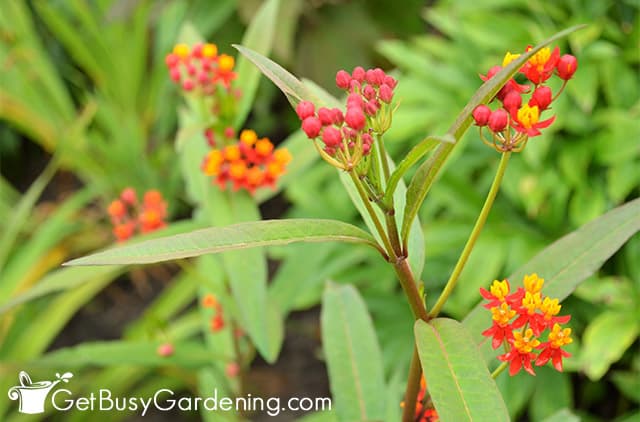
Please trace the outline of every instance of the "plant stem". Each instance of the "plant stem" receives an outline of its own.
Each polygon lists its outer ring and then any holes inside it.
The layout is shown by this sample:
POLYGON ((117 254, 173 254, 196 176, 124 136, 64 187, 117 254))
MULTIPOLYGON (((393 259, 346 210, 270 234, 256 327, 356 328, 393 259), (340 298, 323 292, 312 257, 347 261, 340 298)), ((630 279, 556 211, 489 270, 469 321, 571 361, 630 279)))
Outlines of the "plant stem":
POLYGON ((385 188, 386 188, 390 175, 390 170, 388 160, 388 158, 382 137, 382 135, 376 135, 377 143, 380 149, 380 154, 379 154, 382 166, 384 176, 385 188))
POLYGON ((387 259, 392 259, 391 263, 397 261, 397 257, 382 224, 381 223, 371 204, 368 196, 354 168, 348 171, 348 172, 353 182, 357 189, 363 203, 368 212, 381 239, 385 249, 388 255, 387 259))
POLYGON ((502 156, 497 171, 490 189, 483 206, 471 233, 459 258, 449 279, 439 297, 436 303, 429 313, 429 318, 435 318, 452 292, 480 234, 493 204, 505 172, 511 153, 506 151, 502 156))
POLYGON ((405 392, 402 419, 403 422, 413 422, 415 417, 415 412, 417 397, 420 386, 420 380, 422 373, 419 357, 415 344, 409 370, 409 375, 405 392))
POLYGON ((491 373, 491 377, 494 379, 496 379, 498 375, 504 371, 504 369, 506 369, 508 365, 508 362, 503 362, 491 373))

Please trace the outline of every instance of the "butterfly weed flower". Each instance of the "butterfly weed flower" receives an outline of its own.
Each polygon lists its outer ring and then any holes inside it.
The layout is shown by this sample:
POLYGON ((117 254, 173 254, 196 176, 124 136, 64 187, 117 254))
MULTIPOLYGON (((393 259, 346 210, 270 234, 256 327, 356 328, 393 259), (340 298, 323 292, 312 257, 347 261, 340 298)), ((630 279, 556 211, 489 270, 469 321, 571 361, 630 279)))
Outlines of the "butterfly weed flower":
MULTIPOLYGON (((423 375, 420 380, 420 387, 417 395, 414 422, 439 422, 439 417, 437 412, 434 408, 427 393, 427 383, 423 375)), ((400 407, 404 408, 405 405, 404 401, 400 403, 400 407)))
MULTIPOLYGON (((526 61, 519 71, 529 83, 520 85, 513 77, 502 87, 495 98, 499 104, 498 108, 493 110, 486 105, 479 105, 473 110, 472 115, 476 125, 480 128, 480 136, 484 143, 500 152, 519 152, 525 147, 528 140, 542 134, 541 130, 550 126, 555 121, 555 115, 544 119, 542 114, 548 110, 564 89, 568 80, 572 77, 577 68, 577 60, 574 56, 567 54, 560 57, 560 51, 557 47, 552 50, 548 48, 543 48, 526 61), (555 94, 546 82, 555 75, 563 81, 562 85, 555 94), (484 127, 488 130, 490 135, 489 139, 485 136, 484 127)), ((491 68, 486 75, 479 75, 483 81, 487 81, 520 55, 507 52, 502 62, 502 66, 498 65, 491 68)), ((530 51, 532 47, 528 46, 524 53, 530 51)))
POLYGON ((491 312, 492 326, 482 332, 483 336, 491 338, 493 349, 504 347, 505 353, 499 355, 498 359, 509 363, 509 374, 514 375, 522 369, 535 376, 532 364, 538 366, 545 365, 550 359, 555 369, 562 372, 562 358, 571 356, 562 347, 571 343, 571 329, 561 327, 571 319, 570 315, 559 316, 561 308, 560 299, 547 297, 543 293, 544 279, 535 274, 524 275, 523 286, 512 293, 508 280, 495 280, 488 290, 480 287, 480 294, 487 302, 483 306, 491 312), (544 332, 548 332, 546 341, 542 341, 544 332))
POLYGON ((223 54, 219 55, 217 45, 210 43, 198 43, 191 47, 185 44, 177 44, 171 53, 166 56, 165 60, 171 79, 186 92, 197 91, 205 95, 215 95, 218 83, 229 90, 232 81, 237 77, 233 70, 235 62, 233 57, 223 54))
POLYGON ((239 139, 225 139, 225 144, 212 148, 204 158, 201 168, 204 174, 213 177, 212 181, 222 189, 226 189, 230 184, 233 190, 244 189, 250 193, 254 193, 258 188, 269 187, 274 188, 277 181, 286 171, 286 167, 292 159, 291 155, 286 148, 276 148, 267 137, 259 138, 254 130, 243 130, 240 134, 239 139))
POLYGON ((119 198, 112 201, 107 208, 107 212, 110 217, 113 228, 113 233, 119 243, 132 237, 136 232, 143 233, 147 233, 166 226, 167 210, 167 205, 161 193, 157 190, 150 190, 145 193, 143 197, 143 201, 139 203, 136 191, 133 188, 129 187, 123 190, 119 198))
POLYGON ((394 108, 392 102, 397 81, 379 68, 365 70, 361 67, 357 67, 350 73, 342 69, 336 73, 336 86, 348 94, 344 108, 317 107, 310 101, 301 101, 296 108, 296 112, 301 122, 301 128, 308 138, 312 139, 323 159, 335 167, 348 171, 357 166, 370 152, 375 138, 388 130, 391 124, 394 108))

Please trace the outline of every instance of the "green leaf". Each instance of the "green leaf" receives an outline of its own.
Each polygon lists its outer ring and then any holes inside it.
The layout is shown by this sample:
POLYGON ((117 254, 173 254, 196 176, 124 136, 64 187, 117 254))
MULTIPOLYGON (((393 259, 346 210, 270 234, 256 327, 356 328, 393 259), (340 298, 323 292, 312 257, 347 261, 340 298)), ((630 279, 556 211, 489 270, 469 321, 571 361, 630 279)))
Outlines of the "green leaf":
POLYGON ((438 318, 427 323, 421 320, 416 321, 414 328, 417 347, 430 394, 441 421, 445 422, 480 421, 510 421, 506 406, 499 391, 484 362, 478 352, 477 347, 472 338, 463 325, 456 321, 444 318, 438 318))
POLYGON ((156 349, 163 342, 135 342, 113 341, 106 342, 85 343, 77 346, 56 350, 35 361, 33 365, 42 365, 50 367, 57 367, 62 366, 72 368, 79 368, 87 366, 135 365, 152 367, 170 365, 180 366, 186 368, 198 368, 209 364, 214 357, 209 350, 200 343, 192 342, 182 342, 174 345, 174 354, 166 357, 160 356, 156 353, 156 349))
POLYGON ((390 176, 384 197, 384 202, 389 203, 391 197, 395 191, 398 184, 406 172, 425 155, 440 143, 455 143, 455 139, 450 135, 448 134, 443 137, 435 136, 429 136, 416 145, 412 149, 404 158, 390 176))
POLYGON ((334 220, 314 219, 289 219, 287 220, 269 220, 240 223, 224 227, 215 227, 142 242, 111 249, 67 262, 63 265, 104 265, 127 264, 144 264, 197 256, 210 253, 218 253, 226 251, 273 245, 283 245, 296 242, 309 242, 340 241, 367 244, 379 249, 372 236, 353 225, 334 220))
POLYGON ((565 408, 558 411, 552 415, 546 418, 541 422, 579 422, 581 421, 580 417, 571 412, 571 410, 565 408))
MULTIPOLYGON (((272 49, 274 37, 274 33, 277 25, 276 21, 280 0, 269 0, 262 5, 249 25, 242 40, 243 45, 262 55, 268 55, 272 49)), ((260 71, 249 62, 246 56, 238 58, 237 71, 237 78, 235 85, 242 88, 242 96, 238 104, 234 127, 239 128, 245 120, 253 104, 258 85, 260 75, 260 71)))
POLYGON ((285 94, 291 105, 295 108, 300 101, 307 100, 316 102, 301 81, 278 64, 251 49, 241 45, 234 44, 233 46, 237 49, 248 59, 256 65, 264 75, 268 78, 285 94))
POLYGON ((549 38, 526 53, 522 54, 481 86, 476 92, 458 116, 448 132, 456 140, 455 144, 443 143, 438 146, 433 155, 418 168, 408 187, 406 198, 406 205, 401 232, 401 239, 406 239, 412 224, 430 188, 443 165, 455 146, 472 123, 472 112, 478 105, 488 103, 498 92, 518 71, 527 60, 547 45, 585 26, 577 25, 560 32, 549 38))
POLYGON ((618 361, 635 340, 640 332, 640 324, 637 319, 637 315, 632 312, 625 312, 605 311, 592 320, 585 330, 583 337, 582 353, 580 359, 584 371, 591 380, 597 381, 606 373, 612 363, 618 361))
MULTIPOLYGON (((545 279, 544 292, 547 296, 563 299, 573 292, 577 285, 595 273, 609 257, 613 255, 630 237, 640 230, 640 199, 636 199, 607 213, 555 242, 540 252, 530 261, 521 267, 508 278, 514 291, 522 284, 523 275, 537 273, 545 279)), ((477 343, 482 344, 486 357, 495 355, 485 337, 481 336, 482 331, 491 325, 490 313, 479 303, 467 316, 464 321, 465 326, 472 332, 477 343)), ((492 280, 486 280, 488 285, 492 280)))
POLYGON ((321 319, 323 345, 327 361, 331 390, 334 400, 334 410, 339 421, 364 421, 383 420, 385 413, 385 386, 381 353, 371 319, 367 311, 366 306, 356 290, 350 285, 340 286, 329 284, 324 292, 321 319))

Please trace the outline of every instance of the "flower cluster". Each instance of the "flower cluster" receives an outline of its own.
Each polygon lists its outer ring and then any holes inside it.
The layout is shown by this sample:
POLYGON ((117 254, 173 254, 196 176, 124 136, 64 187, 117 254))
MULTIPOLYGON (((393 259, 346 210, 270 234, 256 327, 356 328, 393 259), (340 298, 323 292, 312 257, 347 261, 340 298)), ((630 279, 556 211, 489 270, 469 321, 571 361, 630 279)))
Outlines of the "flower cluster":
POLYGON ((166 226, 165 220, 167 216, 167 205, 161 194, 158 190, 149 190, 144 194, 142 203, 139 203, 136 191, 132 188, 126 188, 122 192, 119 198, 111 202, 107 210, 112 222, 114 235, 119 242, 124 241, 133 236, 136 232, 145 233, 153 231, 166 226))
POLYGON ((221 304, 213 294, 208 294, 203 297, 202 304, 203 308, 210 309, 214 310, 210 320, 210 327, 211 331, 215 333, 221 331, 225 326, 225 322, 223 309, 221 304))
MULTIPOLYGON (((427 385, 424 376, 422 376, 420 382, 420 388, 416 400, 415 416, 414 418, 415 422, 439 422, 439 417, 437 411, 433 407, 430 401, 427 396, 427 385), (424 403, 427 402, 427 405, 424 403)), ((399 405, 404 408, 405 404, 404 401, 399 405)))
MULTIPOLYGON (((543 48, 531 57, 522 67, 519 72, 523 74, 526 79, 533 84, 533 91, 530 85, 517 83, 512 77, 496 95, 501 107, 493 111, 486 105, 480 105, 475 108, 472 114, 476 124, 481 128, 481 135, 483 142, 501 152, 511 151, 520 152, 529 138, 541 135, 540 129, 546 128, 553 123, 555 116, 541 121, 541 114, 550 108, 552 103, 560 94, 577 69, 577 60, 574 56, 567 54, 560 56, 560 52, 557 47, 552 51, 548 48, 543 48), (545 84, 554 74, 563 81, 561 88, 554 95, 551 88, 545 84), (482 134, 482 127, 487 127, 491 133, 492 140, 488 141, 482 134), (523 100, 523 95, 530 93, 527 101, 523 100)), ((508 52, 504 57, 502 66, 493 66, 486 75, 480 75, 481 79, 485 81, 490 79, 512 61, 518 58, 520 54, 512 54, 508 52)), ((530 51, 532 47, 528 46, 525 52, 530 51)))
POLYGON ((166 56, 165 62, 169 70, 171 79, 178 84, 187 92, 198 90, 207 96, 215 94, 217 85, 220 84, 229 90, 231 82, 236 78, 236 74, 233 70, 235 63, 234 57, 224 54, 218 54, 217 45, 210 43, 198 43, 191 48, 185 44, 177 44, 171 53, 166 56))
MULTIPOLYGON (((267 186, 274 187, 277 180, 285 172, 287 164, 291 161, 291 156, 286 148, 275 149, 269 138, 259 138, 254 130, 242 130, 238 141, 217 149, 213 133, 205 134, 208 144, 214 146, 205 157, 202 164, 202 171, 208 176, 215 176, 215 180, 223 190, 230 181, 234 190, 245 189, 252 194, 258 188, 267 186)), ((226 135, 232 135, 232 132, 226 131, 226 135)))
POLYGON ((390 127, 393 110, 391 105, 397 81, 379 68, 366 70, 358 66, 350 74, 342 69, 336 73, 336 85, 348 93, 345 109, 321 107, 317 109, 311 101, 301 101, 296 108, 296 113, 302 122, 301 126, 306 135, 313 140, 323 158, 331 164, 345 170, 349 170, 358 164, 362 157, 370 152, 374 139, 373 135, 381 135, 390 127), (321 149, 315 142, 317 138, 325 145, 321 149))
POLYGON ((564 316, 558 316, 561 306, 558 299, 554 299, 544 296, 541 292, 545 280, 535 274, 525 275, 523 282, 524 287, 518 288, 516 292, 510 294, 510 286, 507 280, 493 282, 489 291, 481 287, 480 293, 489 302, 483 306, 491 311, 492 319, 492 326, 481 334, 492 338, 492 346, 495 350, 503 344, 507 352, 497 357, 502 361, 510 362, 509 373, 513 376, 522 368, 534 376, 532 361, 538 366, 544 365, 551 359, 555 370, 562 371, 562 358, 571 356, 561 348, 572 342, 570 328, 562 328, 561 324, 565 324, 571 319, 570 315, 564 316), (544 330, 548 330, 547 341, 541 343, 540 339, 544 330), (539 350, 539 356, 532 351, 539 350))

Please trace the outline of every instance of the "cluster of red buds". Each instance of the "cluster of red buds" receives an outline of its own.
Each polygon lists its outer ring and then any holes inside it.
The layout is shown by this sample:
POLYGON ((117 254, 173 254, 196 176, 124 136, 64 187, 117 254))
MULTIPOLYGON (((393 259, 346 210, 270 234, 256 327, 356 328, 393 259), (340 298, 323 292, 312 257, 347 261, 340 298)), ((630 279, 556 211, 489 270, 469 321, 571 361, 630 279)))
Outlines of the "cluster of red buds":
MULTIPOLYGON (((427 385, 424 376, 422 376, 420 382, 420 388, 417 395, 414 422, 439 422, 439 417, 437 412, 434 408, 427 394, 427 385)), ((400 405, 403 409, 405 405, 404 401, 400 405)))
POLYGON ((562 371, 562 358, 572 356, 561 348, 572 342, 570 328, 562 328, 561 324, 565 324, 571 319, 570 315, 558 316, 561 306, 557 298, 553 299, 544 296, 541 292, 545 280, 535 274, 525 275, 523 281, 524 288, 520 287, 515 293, 510 293, 510 286, 507 280, 493 282, 489 291, 481 287, 480 294, 490 302, 484 305, 492 313, 492 326, 481 334, 492 338, 492 346, 495 350, 503 344, 506 352, 497 358, 509 363, 509 373, 512 377, 523 368, 532 375, 535 375, 532 366, 532 361, 538 366, 545 365, 550 359, 556 370, 562 371), (539 339, 545 330, 548 330, 547 341, 541 343, 539 339), (532 350, 540 350, 539 356, 532 350))
POLYGON ((113 234, 119 242, 127 240, 138 231, 141 233, 147 233, 166 226, 165 220, 167 216, 167 205, 161 194, 158 190, 149 190, 144 194, 142 203, 139 203, 136 191, 130 187, 124 189, 119 198, 111 202, 107 210, 113 225, 113 234))
POLYGON ((375 136, 383 134, 391 125, 393 109, 391 105, 397 81, 379 68, 366 70, 361 67, 356 67, 351 74, 343 70, 338 71, 336 75, 336 85, 348 93, 345 112, 337 108, 330 109, 325 107, 317 108, 311 101, 301 101, 296 108, 296 113, 302 122, 301 126, 306 135, 312 139, 323 159, 336 167, 348 171, 357 165, 361 158, 370 152, 375 136), (318 138, 324 144, 322 148, 315 142, 318 138))
POLYGON ((206 294, 202 300, 202 304, 203 308, 209 309, 213 309, 213 314, 210 319, 210 327, 211 331, 215 333, 221 331, 225 326, 225 322, 223 308, 221 304, 217 299, 215 295, 211 294, 206 294))
MULTIPOLYGON (((252 194, 256 189, 267 186, 274 188, 277 180, 285 172, 287 164, 291 161, 291 156, 286 148, 275 149, 271 141, 267 138, 259 138, 254 130, 243 130, 238 140, 217 149, 217 143, 213 131, 205 131, 208 144, 213 147, 208 153, 202 163, 202 171, 208 176, 215 176, 214 181, 224 190, 230 181, 234 190, 245 189, 252 194)), ((234 137, 233 131, 227 129, 224 136, 227 141, 234 137)))
MULTIPOLYGON (((561 56, 557 46, 552 52, 549 48, 543 48, 529 59, 519 71, 527 80, 533 84, 533 92, 528 84, 518 84, 512 77, 496 95, 501 107, 493 111, 486 105, 480 105, 475 108, 472 114, 476 124, 480 129, 481 137, 484 143, 501 152, 513 151, 517 152, 522 150, 526 144, 528 138, 537 136, 541 134, 540 129, 546 128, 553 123, 555 116, 541 121, 541 114, 548 109, 565 88, 567 81, 571 79, 577 69, 577 60, 574 56, 567 54, 561 56), (554 95, 551 88, 545 84, 554 74, 563 81, 561 88, 554 95), (482 127, 487 127, 491 133, 491 141, 487 140, 482 133, 482 127), (523 95, 531 92, 527 101, 523 101, 523 95)), ((495 66, 490 69, 487 74, 479 76, 486 82, 512 61, 518 58, 520 54, 512 54, 508 52, 504 57, 502 66, 495 66)), ((532 47, 528 46, 525 52, 529 51, 532 47)))
POLYGON ((169 70, 170 76, 173 81, 181 86, 184 91, 189 92, 197 90, 206 95, 213 95, 216 91, 216 87, 220 84, 229 90, 231 82, 236 78, 236 74, 233 70, 235 63, 234 57, 224 54, 218 55, 217 45, 210 43, 198 43, 191 48, 185 44, 177 44, 171 53, 166 56, 165 62, 169 70))

